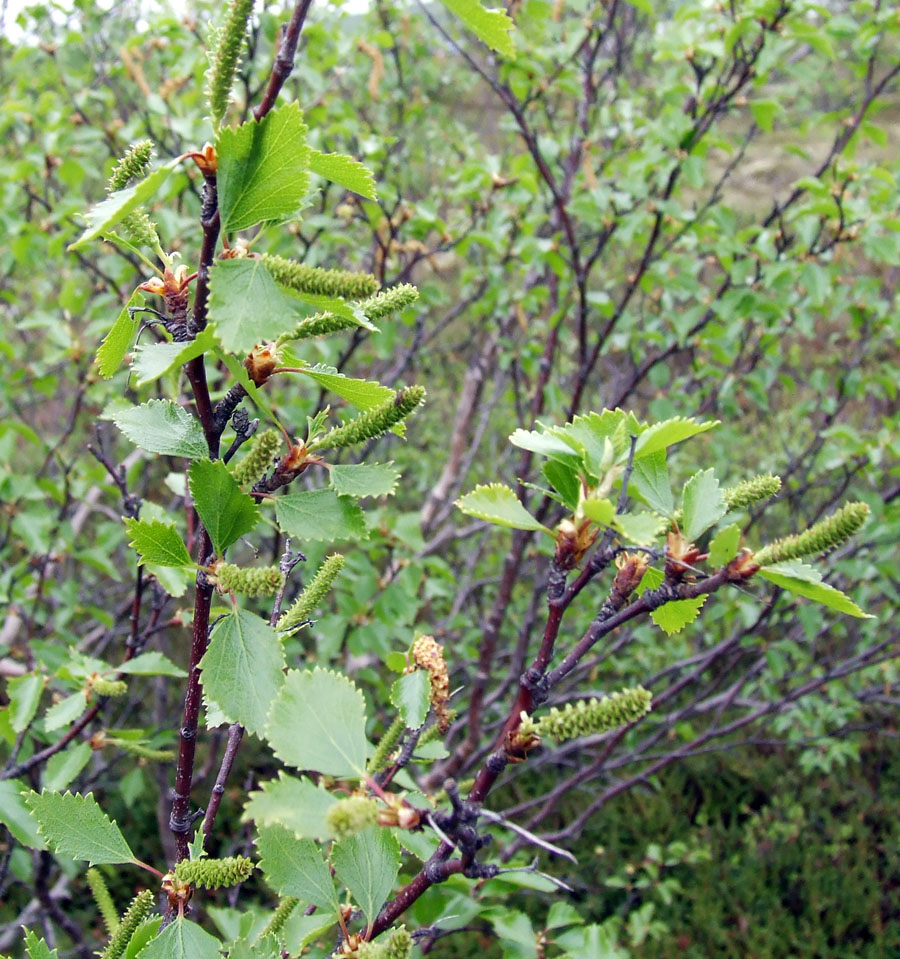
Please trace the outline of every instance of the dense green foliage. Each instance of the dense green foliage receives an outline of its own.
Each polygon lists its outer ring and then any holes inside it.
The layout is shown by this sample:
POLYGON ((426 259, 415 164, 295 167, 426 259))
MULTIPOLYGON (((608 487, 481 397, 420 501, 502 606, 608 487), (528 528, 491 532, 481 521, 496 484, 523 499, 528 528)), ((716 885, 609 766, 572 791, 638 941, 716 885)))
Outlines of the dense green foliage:
MULTIPOLYGON (((291 953, 330 954, 338 896, 355 902, 354 931, 364 933, 437 843, 399 829, 410 807, 378 795, 381 824, 345 793, 377 769, 367 750, 382 739, 383 782, 438 797, 432 825, 458 831, 466 809, 441 790, 446 776, 474 782, 478 800, 502 729, 506 764, 490 806, 580 860, 571 870, 500 824, 479 864, 539 868, 576 886, 571 903, 536 873, 444 875, 383 926, 387 955, 406 955, 405 923, 434 954, 455 954, 454 927, 498 938, 503 956, 809 955, 885 955, 899 937, 879 898, 896 879, 894 808, 873 798, 880 741, 864 738, 896 704, 895 542, 900 534, 895 277, 900 261, 895 115, 900 24, 891 5, 845 0, 826 8, 800 1, 511 3, 509 22, 459 0, 448 4, 496 54, 442 10, 383 2, 362 16, 313 5, 279 103, 256 125, 289 6, 255 11, 246 46, 207 35, 219 11, 198 3, 183 22, 139 4, 39 6, 20 16, 22 39, 0 38, 0 247, 6 374, 0 387, 1 714, 0 954, 48 956, 18 928, 31 925, 64 955, 86 955, 107 941, 80 861, 171 866, 187 852, 191 795, 170 810, 192 628, 200 633, 195 595, 214 593, 192 802, 209 804, 223 749, 237 754, 206 849, 214 876, 167 879, 169 917, 189 886, 244 886, 196 896, 191 921, 159 928, 142 904, 132 917, 148 959, 176 947, 214 955, 213 932, 238 956, 265 955, 284 934, 291 953), (202 255, 204 142, 217 145, 220 222, 236 253, 262 252, 214 262, 205 330, 127 310, 162 306, 151 270, 171 266, 168 312, 202 255), (568 595, 548 711, 524 683, 534 723, 517 727, 520 681, 553 617, 554 587, 603 556, 609 591, 568 595), (255 439, 238 418, 213 441, 201 401, 207 381, 214 405, 232 396, 262 421, 255 439), (123 189, 146 174, 141 158, 112 174, 128 147, 147 139, 158 157, 123 217, 123 189), (427 714, 434 717, 408 770, 386 759, 427 714), (411 645, 424 632, 443 643, 449 678, 431 647, 411 645), (736 757, 755 744, 780 747, 764 763, 736 757), (609 695, 624 688, 640 707, 622 713, 609 695), (743 545, 758 551, 764 570, 740 566, 743 545), (607 621, 622 607, 636 612, 614 633, 607 621), (270 599, 286 583, 284 619, 270 599), (292 896, 318 908, 289 915, 292 896), (680 796, 705 793, 689 811, 680 796)), ((133 866, 101 867, 120 911, 142 887, 133 866)))

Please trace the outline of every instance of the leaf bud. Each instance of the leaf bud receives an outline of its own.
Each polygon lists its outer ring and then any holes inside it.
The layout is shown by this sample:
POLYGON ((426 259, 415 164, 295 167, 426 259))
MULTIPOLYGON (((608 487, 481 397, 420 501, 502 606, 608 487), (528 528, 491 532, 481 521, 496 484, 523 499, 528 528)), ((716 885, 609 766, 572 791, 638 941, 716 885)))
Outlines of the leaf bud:
POLYGON ((624 552, 615 557, 615 563, 617 570, 611 590, 613 600, 620 600, 619 605, 623 604, 639 585, 648 566, 648 561, 645 554, 624 552))
POLYGON ((247 357, 243 364, 254 384, 258 387, 263 386, 271 376, 279 364, 280 358, 274 342, 256 346, 247 357))

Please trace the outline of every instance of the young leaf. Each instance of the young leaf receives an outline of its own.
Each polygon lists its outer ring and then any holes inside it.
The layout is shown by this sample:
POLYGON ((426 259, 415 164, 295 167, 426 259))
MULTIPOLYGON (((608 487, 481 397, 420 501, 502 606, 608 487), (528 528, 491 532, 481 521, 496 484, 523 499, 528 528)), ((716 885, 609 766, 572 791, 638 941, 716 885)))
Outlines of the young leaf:
POLYGON ((711 568, 720 568, 737 556, 741 535, 741 527, 737 524, 732 524, 716 533, 709 545, 708 561, 711 568))
POLYGON ((508 58, 515 57, 515 47, 510 34, 514 27, 514 23, 503 10, 487 9, 481 6, 478 0, 441 0, 444 6, 454 14, 483 42, 491 49, 508 58))
POLYGON ((9 679, 7 686, 7 694, 9 701, 9 714, 11 727, 14 732, 21 733, 31 722, 37 711, 45 683, 44 676, 36 673, 9 679))
POLYGON ((401 474, 393 468, 393 463, 382 464, 336 465, 329 469, 330 486, 337 494, 360 498, 393 494, 401 474))
POLYGON ((564 504, 573 512, 577 509, 579 503, 581 491, 581 482, 578 470, 556 459, 549 459, 541 466, 541 472, 547 480, 559 494, 564 504))
POLYGON ((611 521, 611 525, 615 528, 628 540, 639 545, 648 546, 654 542, 665 524, 665 520, 652 513, 642 513, 636 514, 624 513, 618 515, 611 521))
POLYGON ((259 518, 258 506, 250 496, 244 493, 223 462, 219 460, 214 462, 205 459, 194 462, 189 469, 189 483, 196 510, 208 533, 217 556, 221 556, 228 547, 254 528, 259 518))
POLYGON ((513 490, 503 484, 494 483, 487 485, 478 485, 473 492, 465 495, 456 501, 456 505, 462 512, 498 525, 525 530, 540 530, 550 534, 550 531, 529 514, 517 498, 513 490))
POLYGON ((337 540, 363 538, 366 534, 364 513, 349 496, 340 496, 332 490, 305 491, 279 496, 275 501, 276 514, 279 526, 288 536, 330 542, 337 540))
POLYGON ((68 250, 78 249, 102 234, 107 232, 130 213, 151 200, 180 161, 177 158, 161 166, 138 184, 115 192, 89 210, 84 216, 88 224, 87 228, 75 242, 69 245, 68 250))
POLYGON ((157 676, 161 675, 182 678, 188 676, 187 672, 173 662, 160 652, 151 650, 140 654, 116 667, 116 671, 124 674, 157 676))
POLYGON ((58 953, 56 948, 51 950, 43 938, 39 939, 35 933, 29 929, 26 928, 24 938, 28 959, 58 959, 58 953))
POLYGON ((142 307, 145 301, 140 291, 135 290, 97 351, 96 360, 100 374, 105 378, 109 378, 113 376, 121 364, 133 340, 137 323, 132 318, 128 307, 142 307))
POLYGON ((167 343, 152 343, 148 345, 138 345, 135 350, 132 365, 135 385, 139 387, 156 380, 176 366, 181 366, 190 360, 212 349, 214 345, 213 330, 208 328, 197 335, 195 339, 186 343, 177 342, 167 343))
POLYGON ((350 378, 327 368, 312 367, 302 370, 303 374, 314 380, 322 387, 339 396, 358 409, 366 411, 382 404, 394 396, 395 391, 377 382, 350 378))
POLYGON ((651 620, 669 635, 680 632, 684 627, 696 619, 707 598, 705 594, 693 599, 675 600, 667 603, 651 612, 651 620))
POLYGON ((683 490, 683 512, 682 531, 687 540, 693 541, 725 515, 726 507, 723 494, 713 468, 695 473, 685 484, 683 490))
POLYGON ((44 715, 43 723, 45 732, 50 732, 68 725, 75 721, 84 711, 87 706, 86 696, 83 690, 79 691, 64 698, 49 708, 44 715))
POLYGON ((365 734, 365 702, 358 688, 347 678, 319 667, 312 671, 290 670, 280 692, 272 705, 265 736, 278 758, 299 769, 309 769, 339 777, 359 777, 365 774, 367 746, 365 734))
POLYGON ((179 916, 146 946, 140 953, 141 959, 221 959, 221 942, 194 923, 179 916))
POLYGON ((764 567, 758 571, 757 575, 790 592, 806 598, 842 613, 860 618, 872 618, 842 592, 821 581, 821 572, 799 561, 791 561, 764 567))
POLYGON ((633 488, 648 507, 669 518, 674 515, 674 502, 666 460, 666 454, 663 449, 635 461, 629 491, 633 488))
POLYGON ((256 845, 260 855, 260 866, 270 886, 281 896, 290 895, 321 908, 338 911, 339 905, 333 879, 318 847, 313 841, 307 839, 299 840, 288 830, 278 826, 270 826, 258 830, 256 845))
POLYGON ((588 498, 582 502, 581 507, 584 516, 599 526, 604 526, 616 523, 615 506, 609 499, 602 499, 588 498))
POLYGON ((254 735, 262 735, 268 710, 283 683, 284 651, 276 631, 256 615, 240 608, 220 619, 212 631, 209 647, 200 662, 205 702, 214 702, 223 717, 230 723, 238 722, 254 735))
POLYGON ((378 912, 392 890, 400 866, 400 845, 388 830, 376 826, 372 826, 335 844, 332 851, 332 860, 337 877, 347 886, 354 900, 362 909, 370 924, 374 922, 378 912))
POLYGON ((236 128, 226 127, 219 130, 216 142, 218 162, 218 197, 222 231, 229 233, 249 228, 261 222, 281 222, 293 218, 302 207, 309 185, 309 149, 306 144, 307 129, 297 103, 290 103, 270 112, 260 121, 250 120, 236 128))
POLYGON ((93 755, 93 750, 87 742, 79 742, 50 758, 47 763, 42 781, 42 788, 54 792, 60 792, 68 786, 88 763, 93 755))
POLYGON ((311 172, 321 176, 352 192, 371 200, 377 199, 374 175, 365 165, 349 156, 338 154, 324 154, 314 149, 310 149, 309 168, 311 172))
POLYGON ((38 826, 34 818, 30 815, 25 803, 24 795, 27 794, 27 789, 21 781, 14 779, 0 780, 0 821, 18 842, 28 848, 40 850, 46 849, 46 845, 38 830, 38 826))
POLYGON ((697 423, 691 418, 677 417, 655 424, 644 431, 638 438, 635 449, 635 461, 639 460, 665 449, 670 446, 712 429, 719 425, 719 421, 712 421, 704 423, 697 423))
POLYGON ((568 466, 576 468, 580 465, 581 455, 573 449, 571 445, 552 434, 535 431, 528 431, 521 429, 516 429, 509 437, 509 442, 518 447, 551 458, 556 459, 568 466))
POLYGON ((84 795, 69 793, 61 794, 44 791, 39 794, 33 791, 27 796, 25 802, 38 824, 40 834, 58 855, 67 856, 75 860, 87 860, 91 866, 100 863, 129 863, 135 861, 135 857, 116 824, 102 811, 90 794, 84 795))
POLYGON ((139 553, 141 564, 151 563, 162 567, 185 567, 193 565, 190 555, 180 535, 173 524, 167 524, 158 520, 142 521, 132 518, 126 518, 125 522, 130 540, 129 545, 139 553))
POLYGON ((399 710, 404 723, 408 728, 417 729, 425 722, 430 704, 430 694, 431 690, 429 676, 426 670, 417 669, 412 672, 404 675, 397 679, 391 687, 390 698, 393 705, 399 710))
POLYGON ((327 824, 327 811, 337 800, 330 793, 305 778, 297 778, 280 771, 277 779, 261 783, 259 790, 250 793, 249 801, 245 804, 242 821, 253 820, 258 827, 281 826, 292 831, 298 838, 319 839, 331 839, 331 831, 327 824))
POLYGON ((171 401, 152 399, 143 405, 131 407, 112 413, 112 419, 123 434, 139 447, 150 452, 194 459, 209 456, 209 450, 201 425, 189 412, 171 401))

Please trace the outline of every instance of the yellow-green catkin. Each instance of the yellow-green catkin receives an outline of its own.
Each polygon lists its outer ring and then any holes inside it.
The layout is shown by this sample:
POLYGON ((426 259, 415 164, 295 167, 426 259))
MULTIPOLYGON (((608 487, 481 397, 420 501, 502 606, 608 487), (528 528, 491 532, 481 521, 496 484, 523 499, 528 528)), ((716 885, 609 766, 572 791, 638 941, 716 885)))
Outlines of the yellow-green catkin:
POLYGON ((326 823, 333 836, 339 840, 356 834, 370 826, 376 825, 378 818, 378 805, 375 800, 364 796, 355 795, 339 800, 330 806, 326 814, 326 823))
POLYGON ((275 429, 268 429, 254 437, 248 453, 233 467, 232 474, 235 480, 242 486, 250 485, 261 479, 272 465, 273 459, 280 446, 281 440, 280 434, 275 429))
MULTIPOLYGON (((411 304, 418 298, 418 289, 408 284, 401 284, 390 289, 382 291, 353 305, 372 323, 411 304)), ((357 323, 354 319, 329 312, 324 312, 302 320, 293 330, 280 337, 279 342, 295 339, 300 339, 333 333, 356 327, 357 323)))
POLYGON ((102 676, 97 675, 92 678, 91 683, 91 688, 99 695, 107 697, 120 697, 126 695, 128 691, 127 683, 123 680, 112 680, 102 676))
POLYGON ((284 574, 279 567, 255 567, 245 568, 227 563, 218 563, 209 578, 224 593, 236 593, 253 597, 258 596, 274 595, 284 583, 284 574))
POLYGON ((754 503, 772 496, 779 492, 782 484, 779 477, 771 474, 763 474, 744 481, 733 487, 722 490, 725 507, 729 512, 745 508, 754 503))
POLYGON ((286 630, 305 622, 326 597, 332 586, 345 561, 343 556, 335 554, 326 558, 322 565, 307 586, 289 609, 284 612, 278 621, 277 630, 286 630))
POLYGON ((174 758, 174 751, 165 749, 154 749, 140 742, 112 737, 105 739, 104 745, 116 747, 127 753, 152 761, 168 761, 174 758))
POLYGON ((400 739, 406 727, 402 717, 398 715, 382 736, 375 750, 367 763, 367 771, 371 776, 386 767, 390 756, 400 739))
POLYGON ((109 936, 113 936, 119 925, 118 914, 102 873, 97 869, 93 867, 88 869, 86 879, 109 936))
POLYGON ((635 721, 647 713, 651 707, 651 694, 641 686, 622 690, 600 699, 595 698, 567 704, 561 709, 554 707, 544 716, 536 720, 529 716, 524 717, 520 730, 521 734, 549 738, 558 744, 565 741, 618 728, 635 721))
POLYGON ((213 889, 234 886, 246 880, 254 870, 254 864, 248 857, 234 856, 221 859, 212 859, 182 860, 175 866, 175 877, 176 881, 207 889, 213 889))
POLYGON ((358 946, 356 952, 357 959, 388 959, 387 944, 377 941, 361 941, 358 946))
POLYGON ((371 296, 378 289, 378 281, 373 275, 361 272, 353 272, 312 266, 271 254, 263 254, 262 259, 268 271, 278 284, 303 293, 356 300, 371 296))
MULTIPOLYGON (((152 140, 142 140, 132 145, 115 166, 108 182, 108 192, 111 193, 124 188, 132 181, 146 176, 153 150, 152 140)), ((134 211, 122 219, 121 226, 137 244, 155 247, 159 244, 156 226, 143 211, 134 211)))
POLYGON ((100 954, 100 959, 121 959, 136 930, 147 917, 153 908, 155 899, 154 894, 146 889, 137 895, 121 919, 105 950, 100 954))
POLYGON ((253 9, 253 0, 232 0, 227 9, 224 22, 221 27, 211 39, 215 45, 210 54, 211 62, 207 75, 207 94, 210 113, 214 126, 218 127, 227 110, 236 71, 247 32, 247 24, 253 9))
POLYGON ((393 398, 345 424, 333 429, 314 440, 308 448, 309 452, 352 446, 376 438, 389 430, 408 416, 421 404, 425 396, 425 389, 420 386, 413 386, 397 392, 393 398))
POLYGON ((299 899, 292 896, 285 896, 279 903, 269 922, 265 928, 263 935, 280 935, 288 918, 299 903, 299 899))
POLYGON ((818 522, 802 533, 775 541, 756 552, 754 559, 761 566, 765 566, 819 554, 835 548, 845 542, 862 528, 870 512, 868 505, 860 502, 852 502, 846 504, 829 517, 818 522))
POLYGON ((413 942, 411 935, 403 924, 391 931, 386 944, 387 948, 385 959, 409 959, 412 950, 413 942))

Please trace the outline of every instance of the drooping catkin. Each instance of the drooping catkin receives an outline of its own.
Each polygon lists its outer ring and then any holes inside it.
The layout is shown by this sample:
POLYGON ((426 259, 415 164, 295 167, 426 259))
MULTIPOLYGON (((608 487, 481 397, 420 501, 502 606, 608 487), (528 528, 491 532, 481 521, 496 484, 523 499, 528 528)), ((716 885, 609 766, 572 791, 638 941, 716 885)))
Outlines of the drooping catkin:
POLYGON ((102 873, 97 868, 93 867, 86 872, 86 879, 109 936, 113 936, 119 925, 119 917, 102 873))
POLYGON ((276 629, 285 630, 296 626, 307 620, 314 610, 318 607, 328 594, 345 561, 343 556, 336 554, 327 557, 312 579, 289 609, 284 612, 278 621, 276 629))
POLYGON ((100 959, 121 959, 136 930, 147 917, 154 906, 155 896, 150 890, 144 890, 135 897, 128 909, 122 917, 106 948, 100 955, 100 959))
POLYGON ((764 566, 823 553, 840 545, 852 537, 864 524, 870 512, 868 505, 861 502, 852 502, 846 504, 829 517, 819 521, 802 533, 777 540, 756 552, 754 559, 760 566, 764 566))
POLYGON ((275 429, 268 429, 257 435, 253 440, 250 450, 233 468, 232 473, 235 480, 242 486, 251 485, 261 478, 272 465, 273 459, 280 446, 281 440, 280 434, 275 429))
POLYGON ((263 253, 262 259, 268 271, 277 283, 300 292, 332 297, 340 297, 357 300, 373 295, 378 287, 378 280, 371 274, 316 267, 271 254, 263 253))
POLYGON ((308 452, 312 452, 355 445, 378 437, 409 416, 422 402, 425 396, 425 389, 420 386, 413 386, 397 392, 394 397, 382 404, 369 410, 357 418, 331 430, 317 438, 309 445, 308 452))
POLYGON ((224 24, 210 37, 214 46, 210 53, 211 64, 207 72, 207 95, 210 112, 214 126, 218 127, 227 110, 230 99, 234 78, 247 32, 247 24, 253 8, 253 0, 232 0, 227 9, 224 24))

